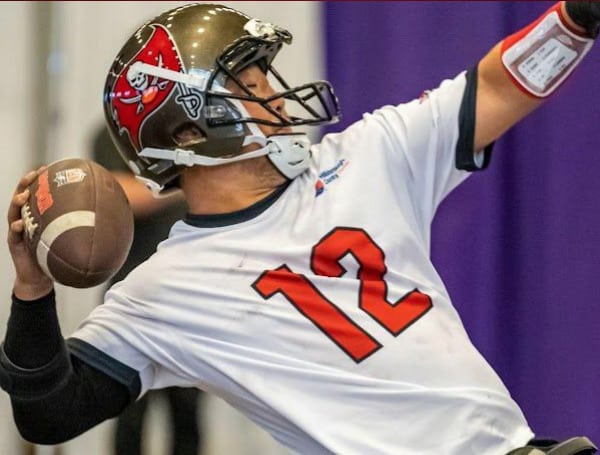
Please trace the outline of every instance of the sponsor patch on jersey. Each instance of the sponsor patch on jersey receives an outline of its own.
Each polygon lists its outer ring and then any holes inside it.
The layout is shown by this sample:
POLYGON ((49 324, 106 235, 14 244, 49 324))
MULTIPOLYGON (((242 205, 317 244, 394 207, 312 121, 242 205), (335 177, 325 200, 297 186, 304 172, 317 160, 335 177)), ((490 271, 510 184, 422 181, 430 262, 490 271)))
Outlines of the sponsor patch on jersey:
POLYGON ((334 166, 320 173, 318 178, 315 184, 315 197, 320 196, 325 191, 327 186, 338 179, 340 175, 345 169, 348 165, 349 161, 343 158, 338 161, 334 166))

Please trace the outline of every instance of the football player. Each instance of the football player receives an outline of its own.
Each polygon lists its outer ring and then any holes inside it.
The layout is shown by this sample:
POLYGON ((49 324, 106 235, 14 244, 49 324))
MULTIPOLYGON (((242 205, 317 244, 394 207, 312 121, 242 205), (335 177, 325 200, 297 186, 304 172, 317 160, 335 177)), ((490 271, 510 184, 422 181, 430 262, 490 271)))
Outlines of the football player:
POLYGON ((131 171, 158 195, 178 186, 184 191, 190 210, 152 257, 107 291, 104 304, 96 308, 69 339, 62 339, 57 321, 52 280, 43 274, 24 249, 19 212, 35 172, 20 180, 9 209, 9 244, 16 271, 12 310, 0 359, 0 382, 11 396, 16 424, 26 439, 47 444, 62 442, 117 414, 148 390, 171 386, 198 387, 222 397, 297 453, 382 454, 592 454, 596 447, 585 437, 559 442, 537 441, 525 418, 494 371, 472 345, 429 258, 430 226, 435 210, 447 194, 476 170, 487 167, 493 142, 511 126, 543 103, 564 81, 592 47, 600 18, 598 2, 559 2, 530 25, 499 43, 471 70, 460 73, 418 100, 374 111, 339 134, 329 134, 316 146, 293 127, 334 122, 340 113, 333 87, 322 81, 291 87, 273 66, 274 57, 293 38, 288 31, 219 5, 195 4, 171 10, 142 25, 126 43, 112 65, 105 85, 104 108, 113 138, 131 171))

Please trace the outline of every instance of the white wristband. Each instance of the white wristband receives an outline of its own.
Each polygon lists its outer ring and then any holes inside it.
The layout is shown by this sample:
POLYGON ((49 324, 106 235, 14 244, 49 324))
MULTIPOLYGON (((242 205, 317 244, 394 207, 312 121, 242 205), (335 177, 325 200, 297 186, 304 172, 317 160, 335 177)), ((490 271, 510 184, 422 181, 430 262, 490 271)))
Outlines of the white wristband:
POLYGON ((517 84, 526 91, 537 97, 544 98, 552 94, 571 73, 591 48, 593 43, 592 39, 579 36, 569 30, 563 23, 557 11, 552 11, 523 37, 502 52, 502 62, 517 84))

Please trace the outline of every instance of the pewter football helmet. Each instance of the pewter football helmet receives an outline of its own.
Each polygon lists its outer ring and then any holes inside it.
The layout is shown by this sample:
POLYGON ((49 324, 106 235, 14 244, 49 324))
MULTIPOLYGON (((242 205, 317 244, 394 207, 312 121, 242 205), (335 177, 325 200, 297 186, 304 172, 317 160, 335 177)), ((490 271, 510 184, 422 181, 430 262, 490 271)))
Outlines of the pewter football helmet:
POLYGON ((273 60, 283 45, 292 43, 292 35, 280 27, 254 19, 226 6, 208 4, 191 4, 168 11, 142 25, 127 41, 110 68, 104 91, 104 108, 110 131, 119 151, 137 177, 156 193, 175 185, 184 166, 201 165, 212 166, 266 154, 280 172, 291 179, 307 169, 310 153, 310 143, 305 135, 290 133, 265 137, 256 125, 263 124, 279 127, 326 124, 338 121, 339 107, 332 87, 327 81, 316 81, 291 88, 272 66, 273 60), (278 92, 268 98, 258 98, 236 77, 239 72, 254 63, 279 86, 278 92), (272 114, 270 121, 250 117, 241 101, 257 103, 272 114), (273 107, 274 101, 285 99, 288 113, 284 114, 273 107), (232 81, 242 89, 235 95, 225 88, 225 81, 232 81), (253 143, 259 145, 258 150, 242 154, 242 147, 253 143))

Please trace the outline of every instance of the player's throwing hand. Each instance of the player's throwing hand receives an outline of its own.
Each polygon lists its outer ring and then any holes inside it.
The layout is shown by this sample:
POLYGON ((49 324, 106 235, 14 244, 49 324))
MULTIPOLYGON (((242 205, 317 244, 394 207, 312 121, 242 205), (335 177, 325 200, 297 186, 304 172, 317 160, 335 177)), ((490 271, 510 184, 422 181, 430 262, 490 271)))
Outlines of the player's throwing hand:
POLYGON ((23 300, 33 300, 47 294, 53 287, 53 281, 45 275, 35 260, 29 252, 23 233, 24 229, 24 222, 21 217, 21 208, 30 198, 29 187, 46 167, 42 167, 35 171, 31 171, 21 178, 16 188, 10 203, 7 216, 8 226, 9 226, 7 240, 10 253, 15 267, 16 277, 13 291, 17 297, 23 300))

